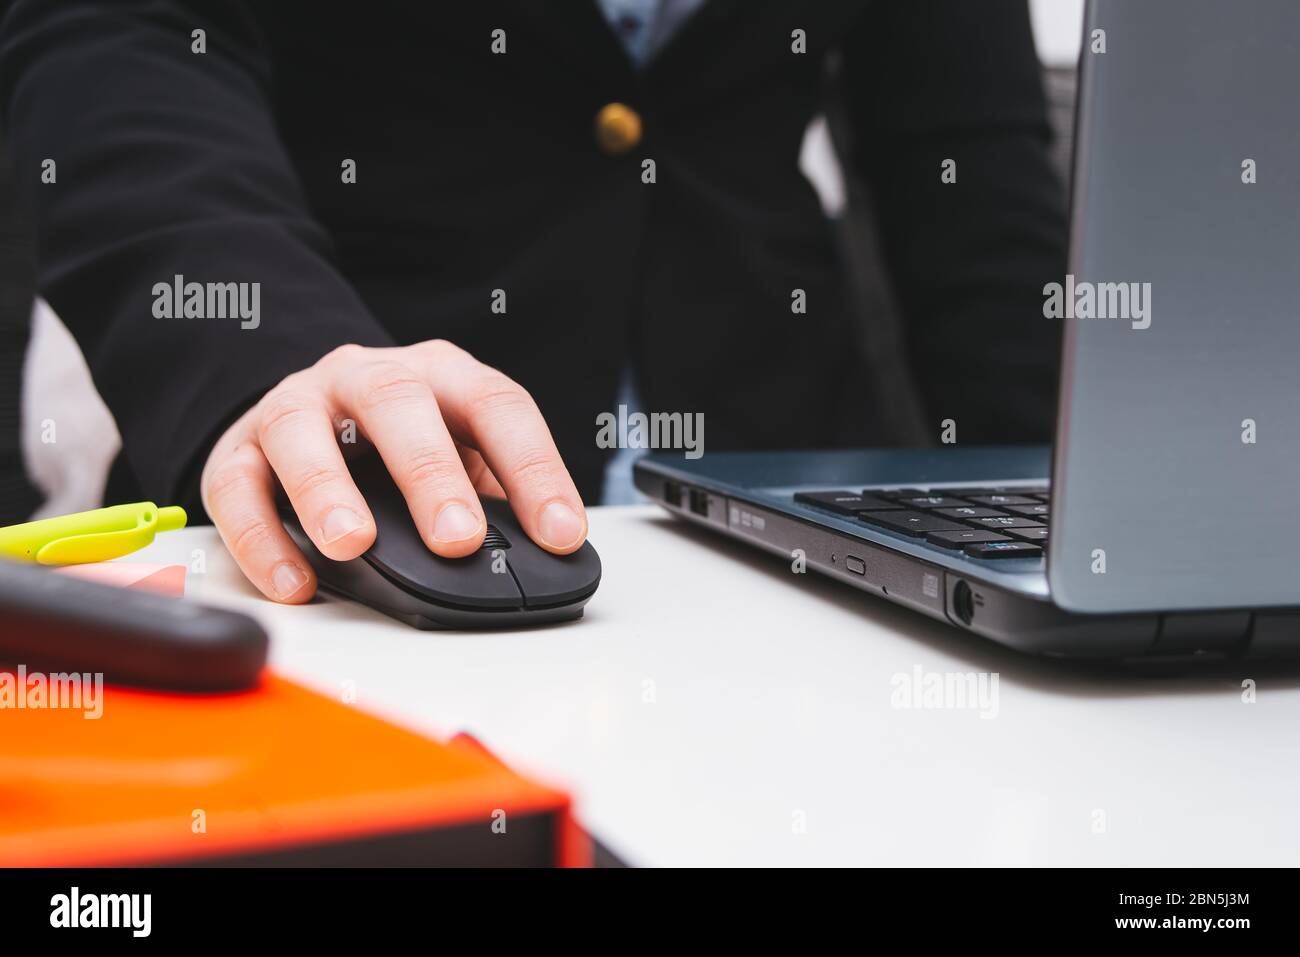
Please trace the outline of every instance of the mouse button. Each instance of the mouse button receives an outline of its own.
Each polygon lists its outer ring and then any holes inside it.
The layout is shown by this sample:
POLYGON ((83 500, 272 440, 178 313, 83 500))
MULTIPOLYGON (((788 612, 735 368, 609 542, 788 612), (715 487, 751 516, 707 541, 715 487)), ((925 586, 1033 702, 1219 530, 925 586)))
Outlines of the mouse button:
POLYGON ((421 538, 405 500, 382 460, 376 455, 366 455, 349 462, 349 468, 374 517, 377 531, 376 540, 364 557, 371 565, 404 588, 442 604, 466 607, 519 608, 524 602, 504 560, 494 562, 491 549, 484 548, 464 558, 446 559, 431 553, 421 538))
POLYGON ((598 555, 589 543, 585 543, 577 552, 563 556, 551 554, 536 546, 512 548, 508 554, 510 567, 523 594, 525 607, 539 607, 559 604, 580 599, 590 594, 599 582, 602 569, 598 555))
POLYGON ((503 552, 522 592, 525 606, 537 607, 560 604, 578 600, 590 594, 599 582, 601 571, 600 559, 590 543, 586 543, 575 553, 565 556, 552 554, 534 543, 522 529, 507 502, 498 498, 483 497, 482 502, 487 519, 510 544, 503 552))
POLYGON ((410 539, 388 540, 381 534, 365 557, 372 565, 407 589, 429 598, 438 603, 463 607, 518 608, 523 604, 523 597, 504 560, 494 559, 492 551, 482 549, 464 558, 452 559, 443 558, 430 552, 415 535, 410 539))

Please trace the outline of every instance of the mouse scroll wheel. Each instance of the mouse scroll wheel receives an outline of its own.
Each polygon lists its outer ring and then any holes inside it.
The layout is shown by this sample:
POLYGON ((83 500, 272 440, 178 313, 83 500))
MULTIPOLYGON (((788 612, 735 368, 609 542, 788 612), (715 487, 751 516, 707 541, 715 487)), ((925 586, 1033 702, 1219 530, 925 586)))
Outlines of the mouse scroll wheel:
POLYGON ((509 542, 501 531, 489 522, 481 550, 507 549, 511 547, 509 542))

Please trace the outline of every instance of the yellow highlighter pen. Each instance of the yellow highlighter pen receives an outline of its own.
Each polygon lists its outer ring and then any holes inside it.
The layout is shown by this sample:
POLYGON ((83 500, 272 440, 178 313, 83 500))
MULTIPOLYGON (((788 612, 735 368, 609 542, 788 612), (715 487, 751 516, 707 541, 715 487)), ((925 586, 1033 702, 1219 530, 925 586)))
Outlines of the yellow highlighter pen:
POLYGON ((81 564, 111 560, 136 551, 152 543, 156 533, 183 528, 187 519, 184 509, 174 506, 158 507, 152 501, 108 507, 0 528, 0 557, 49 565, 81 564))

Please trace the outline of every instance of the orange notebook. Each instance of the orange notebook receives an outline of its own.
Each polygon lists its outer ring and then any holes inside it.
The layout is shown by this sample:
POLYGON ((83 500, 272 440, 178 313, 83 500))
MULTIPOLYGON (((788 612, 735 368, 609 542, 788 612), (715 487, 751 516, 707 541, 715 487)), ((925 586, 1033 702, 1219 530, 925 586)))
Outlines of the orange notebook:
POLYGON ((588 865, 592 846, 574 820, 568 795, 515 774, 470 740, 432 741, 270 675, 256 692, 208 696, 176 695, 104 686, 101 718, 87 718, 88 708, 49 708, 51 695, 28 695, 22 708, 15 707, 16 673, 0 671, 0 866, 81 866, 171 864, 341 865, 588 865))

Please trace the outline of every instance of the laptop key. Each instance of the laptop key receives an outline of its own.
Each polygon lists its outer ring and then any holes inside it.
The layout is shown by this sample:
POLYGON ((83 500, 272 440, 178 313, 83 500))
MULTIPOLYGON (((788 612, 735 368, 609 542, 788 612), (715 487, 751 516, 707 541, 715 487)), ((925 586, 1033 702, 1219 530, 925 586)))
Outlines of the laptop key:
POLYGON ((854 516, 861 511, 875 509, 900 509, 902 506, 873 497, 865 496, 849 491, 833 491, 806 492, 796 493, 794 497, 795 502, 809 505, 844 516, 854 516))
POLYGON ((868 488, 863 490, 863 496, 876 496, 892 500, 928 495, 927 491, 923 489, 911 488, 881 489, 875 488, 868 488))
POLYGON ((995 494, 969 496, 969 500, 977 504, 998 507, 1012 506, 1035 505, 1039 503, 1036 499, 1021 495, 1009 493, 997 493, 995 494))
POLYGON ((1041 516, 1043 521, 1047 521, 1047 516, 1049 512, 1049 505, 1045 503, 1039 503, 1041 504, 1021 506, 1015 505, 1006 507, 1006 511, 1017 515, 1028 516, 1041 516))
POLYGON ((998 516, 973 519, 973 524, 996 529, 1046 527, 1042 523, 1029 518, 1017 516, 998 516))
POLYGON ((970 520, 978 518, 1007 516, 1004 512, 985 507, 968 505, 957 507, 937 509, 935 513, 946 517, 961 520, 970 520))
POLYGON ((966 526, 936 516, 914 511, 888 511, 886 512, 867 512, 858 516, 860 521, 913 537, 922 537, 928 532, 968 530, 966 526))
POLYGON ((905 507, 902 503, 864 493, 860 496, 863 503, 857 511, 866 511, 899 510, 905 507))
POLYGON ((1006 534, 1022 540, 1031 541, 1045 542, 1048 536, 1049 528, 1045 527, 1005 528, 1006 534))
POLYGON ((965 547, 965 554, 970 557, 983 559, 996 558, 1034 558, 1042 555, 1042 548, 1030 542, 1010 541, 1008 542, 999 542, 970 544, 965 547))
POLYGON ((957 550, 969 544, 1012 541, 1009 537, 995 532, 972 529, 967 529, 963 531, 941 531, 927 533, 925 537, 928 543, 944 548, 957 550))
POLYGON ((946 495, 934 494, 910 497, 898 499, 903 505, 910 508, 927 509, 951 508, 968 504, 962 499, 946 495))

